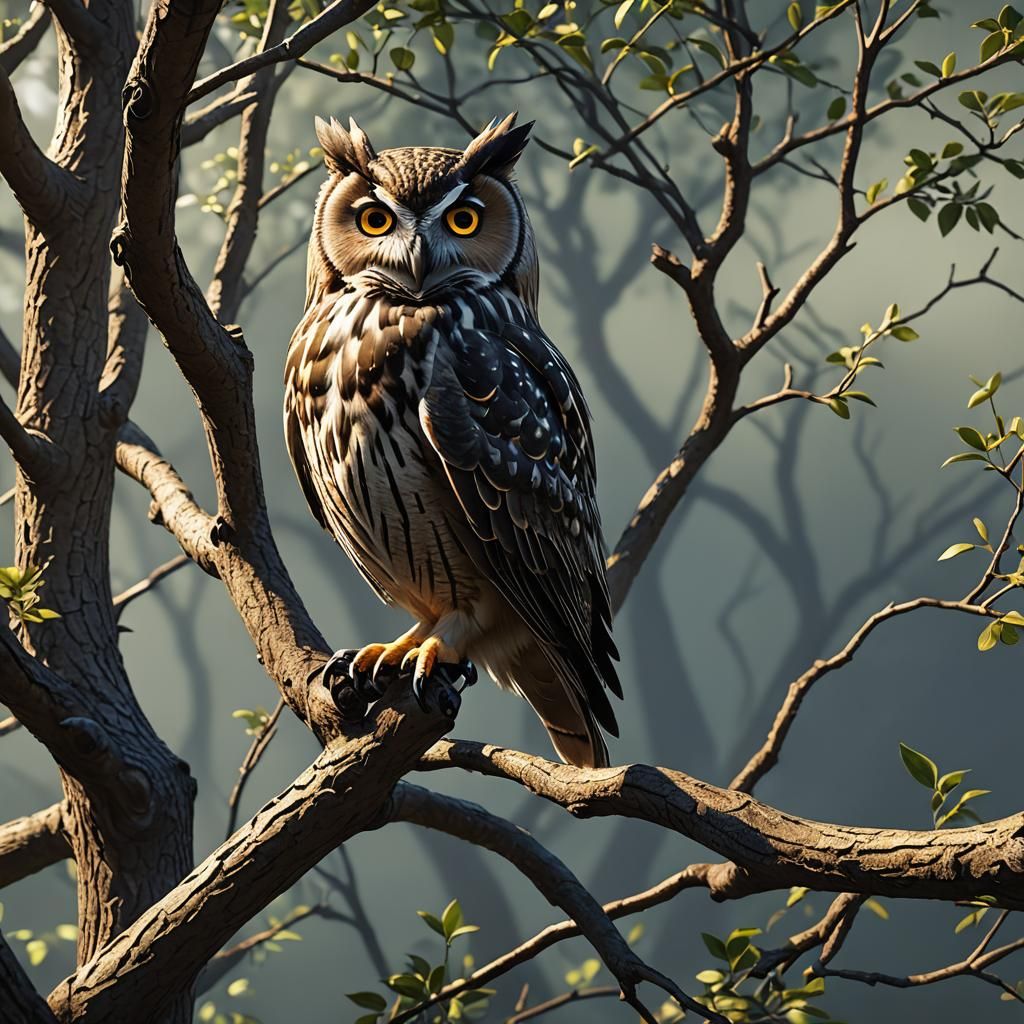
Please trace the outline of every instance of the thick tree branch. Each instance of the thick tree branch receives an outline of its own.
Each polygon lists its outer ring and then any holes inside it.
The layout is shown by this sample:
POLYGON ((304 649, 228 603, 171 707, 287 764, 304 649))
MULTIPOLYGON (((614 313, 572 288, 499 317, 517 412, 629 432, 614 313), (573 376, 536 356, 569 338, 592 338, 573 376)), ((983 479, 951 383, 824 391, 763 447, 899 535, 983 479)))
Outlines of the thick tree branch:
POLYGON ((1 933, 0 934, 0 1004, 3 1008, 5 1022, 12 1024, 57 1024, 57 1020, 42 996, 38 993, 1 933))
POLYGON ((389 796, 396 782, 413 767, 415 759, 452 724, 438 713, 424 713, 409 693, 396 700, 394 690, 379 705, 375 717, 360 724, 351 738, 330 744, 311 766, 181 882, 50 995, 50 1004, 62 1022, 81 1024, 110 1024, 156 1015, 177 994, 188 989, 206 963, 246 923, 336 847, 358 833, 385 823, 389 796))
POLYGON ((26 217, 35 224, 47 223, 60 212, 70 191, 74 186, 74 178, 49 159, 36 144, 22 118, 14 91, 5 70, 0 65, 0 136, 5 140, 0 150, 0 177, 6 179, 26 217))
POLYGON ((12 884, 70 856, 71 852, 63 827, 63 805, 59 803, 35 814, 10 821, 0 827, 0 888, 12 884))
MULTIPOLYGON (((572 918, 619 983, 623 999, 644 1014, 636 993, 636 985, 645 980, 662 988, 688 1009, 707 1015, 708 1011, 681 992, 677 986, 642 962, 632 951, 601 906, 565 865, 526 831, 474 804, 402 782, 396 786, 392 800, 391 820, 408 822, 447 833, 496 852, 516 866, 548 900, 572 918)), ((395 1024, 419 1016, 420 1009, 402 1012, 394 1018, 395 1024)))
MULTIPOLYGON (((1005 907, 1024 908, 1024 813, 970 828, 927 832, 837 825, 810 821, 761 804, 748 795, 718 788, 671 769, 634 765, 598 770, 578 769, 519 752, 467 741, 443 741, 430 750, 419 767, 429 769, 455 766, 516 782, 579 817, 616 815, 642 819, 672 829, 729 859, 739 869, 730 886, 754 891, 800 885, 819 890, 892 897, 957 901, 989 894, 1005 907)), ((712 886, 712 896, 728 898, 733 892, 718 893, 712 886)))

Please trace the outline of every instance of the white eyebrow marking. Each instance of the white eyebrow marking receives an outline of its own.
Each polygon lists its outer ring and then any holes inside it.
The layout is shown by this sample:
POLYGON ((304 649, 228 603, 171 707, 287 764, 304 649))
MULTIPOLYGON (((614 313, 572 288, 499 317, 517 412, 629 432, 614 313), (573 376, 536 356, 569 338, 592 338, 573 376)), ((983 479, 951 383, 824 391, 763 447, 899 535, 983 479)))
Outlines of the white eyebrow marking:
POLYGON ((351 205, 351 209, 356 210, 370 204, 375 205, 381 202, 373 196, 368 195, 355 200, 351 205))
MULTIPOLYGON (((421 218, 421 223, 428 224, 434 221, 443 213, 445 209, 459 199, 464 191, 469 187, 469 183, 462 183, 449 190, 442 199, 426 211, 421 218)), ((473 198, 467 198, 466 202, 471 202, 475 204, 484 205, 481 201, 473 198)))

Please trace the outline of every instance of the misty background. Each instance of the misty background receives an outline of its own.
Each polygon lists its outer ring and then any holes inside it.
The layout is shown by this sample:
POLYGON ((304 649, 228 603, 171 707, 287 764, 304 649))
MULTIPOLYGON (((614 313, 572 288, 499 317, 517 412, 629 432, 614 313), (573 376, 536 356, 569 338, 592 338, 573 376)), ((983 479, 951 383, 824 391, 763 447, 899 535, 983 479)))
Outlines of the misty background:
MULTIPOLYGON (((960 598, 984 568, 978 553, 937 564, 948 544, 973 538, 972 515, 1000 533, 1010 509, 1010 490, 971 464, 938 469, 961 446, 951 427, 985 423, 984 410, 966 411, 970 375, 1005 374, 999 409, 1007 419, 1024 411, 1021 306, 991 287, 956 290, 915 326, 922 339, 909 345, 886 339, 874 351, 886 365, 859 378, 879 408, 854 403, 848 423, 817 404, 789 402, 741 422, 701 473, 650 557, 616 622, 624 693, 612 761, 664 764, 724 786, 761 742, 789 683, 817 658, 832 655, 867 615, 889 602, 923 595, 960 598)), ((594 414, 601 506, 609 547, 689 429, 704 393, 706 361, 681 292, 646 262, 654 240, 684 256, 686 247, 649 197, 595 169, 577 169, 531 145, 517 172, 541 247, 541 322, 577 369, 594 414)), ((811 694, 758 798, 791 813, 844 824, 930 828, 928 796, 899 762, 900 740, 929 754, 943 771, 971 768, 970 785, 994 791, 974 805, 985 819, 1017 812, 1022 651, 1004 646, 979 655, 976 618, 924 610, 878 628, 849 666, 825 678, 811 694)), ((221 585, 188 565, 125 610, 122 650, 142 706, 198 780, 195 854, 199 860, 225 837, 227 798, 250 740, 233 710, 274 707, 278 697, 221 585)), ((1020 242, 959 227, 945 240, 901 206, 871 220, 797 322, 759 354, 743 378, 745 401, 781 387, 784 360, 794 365, 796 386, 825 390, 839 379, 824 355, 859 341, 862 322, 878 323, 890 302, 915 311, 944 286, 952 264, 971 277, 998 244, 992 276, 1022 287, 1020 242)), ((481 964, 561 917, 507 863, 488 852, 404 824, 356 837, 345 849, 388 970, 401 971, 408 950, 438 961, 440 942, 415 915, 458 898, 478 932, 455 947, 481 964)), ((308 512, 285 453, 280 421, 283 355, 305 299, 304 247, 260 281, 238 317, 255 358, 261 458, 278 543, 302 597, 330 642, 341 648, 391 638, 407 628, 404 614, 381 606, 308 512)), ((715 858, 678 835, 635 821, 576 821, 512 785, 447 770, 413 780, 476 801, 532 830, 603 902, 645 889, 691 862, 715 858)), ((228 998, 221 983, 208 998, 271 1024, 349 1022, 360 1013, 342 993, 381 986, 372 944, 346 924, 313 918, 297 927, 303 939, 236 973, 251 980, 248 998, 228 998)), ((720 276, 718 292, 730 331, 745 332, 761 299, 755 260, 765 261, 777 286, 789 287, 832 233, 837 213, 835 189, 782 165, 757 181, 746 235, 720 276)), ((298 67, 282 86, 271 129, 271 160, 314 146, 313 116, 354 114, 379 149, 406 144, 462 145, 468 140, 455 123, 298 67)), ((834 966, 899 974, 933 969, 965 957, 981 934, 953 934, 964 908, 887 900, 888 921, 864 910, 834 966)), ((782 892, 719 905, 694 889, 620 926, 645 923, 638 954, 693 992, 695 973, 713 965, 699 934, 764 924, 786 900, 782 892)), ((904 991, 830 980, 821 1005, 850 1024, 1019 1020, 1022 1008, 975 979, 904 991)), ((158 337, 152 334, 134 415, 208 509, 215 504, 208 457, 191 396, 158 337)), ((726 115, 720 99, 664 119, 652 136, 708 232, 717 217, 721 166, 697 120, 716 130, 726 115)), ((115 594, 178 552, 171 536, 146 521, 148 494, 121 477, 114 510, 112 556, 115 594)), ((876 74, 877 89, 917 59, 936 61, 955 48, 971 61, 982 36, 966 23, 995 14, 998 4, 948 2, 887 53, 876 74)), ((526 705, 483 680, 464 700, 454 734, 551 756, 545 734, 526 705)), ((31 813, 60 798, 56 769, 46 751, 23 729, 0 740, 0 818, 31 813)), ((869 127, 857 185, 900 177, 909 147, 940 148, 953 130, 921 113, 895 113, 869 127)), ((3 891, 4 929, 46 932, 75 918, 75 891, 63 864, 3 891)), ((543 81, 491 92, 467 110, 478 123, 517 108, 544 138, 568 147, 580 131, 574 117, 543 81)), ((316 740, 286 711, 275 739, 247 786, 242 821, 317 756, 316 740)), ((319 170, 264 210, 249 278, 308 234, 319 170)), ((533 1003, 566 989, 564 974, 594 954, 574 939, 500 980, 491 1020, 502 1020, 527 981, 533 1003)), ((19 209, 0 187, 0 327, 19 337, 23 271, 19 209)), ((37 139, 47 139, 56 103, 52 33, 13 81, 37 139)), ((179 211, 179 237, 197 280, 207 281, 222 233, 222 220, 186 198, 179 211)), ((186 151, 181 192, 203 198, 219 173, 200 164, 237 142, 237 120, 186 151)), ((840 18, 816 36, 822 77, 846 82, 854 43, 848 18, 840 18)), ((831 896, 811 894, 756 942, 770 949, 821 916, 831 896)), ((995 167, 983 175, 1008 225, 1022 231, 1020 183, 995 167)), ((779 138, 786 87, 771 85, 757 95, 759 148, 779 138)), ((611 999, 559 1010, 562 1022, 628 1021, 636 1014, 611 999)), ((44 992, 72 968, 72 946, 61 941, 31 975, 44 992)), ((469 82, 480 77, 485 44, 461 32, 452 54, 469 82)), ((314 873, 269 908, 276 915, 322 898, 323 881, 314 873)), ((809 125, 820 123, 830 95, 794 88, 809 125)), ((10 503, 0 511, 0 563, 13 552, 10 503)), ((0 492, 13 485, 13 465, 0 458, 0 492)), ((1015 984, 1024 968, 1010 959, 1000 973, 1015 984)), ((834 167, 838 145, 826 144, 814 154, 834 167)), ((0 2, 0 18, 24 13, 18 4, 0 2)), ((336 853, 323 865, 339 876, 346 870, 336 853)), ((1003 88, 1022 85, 1014 67, 1003 88)))

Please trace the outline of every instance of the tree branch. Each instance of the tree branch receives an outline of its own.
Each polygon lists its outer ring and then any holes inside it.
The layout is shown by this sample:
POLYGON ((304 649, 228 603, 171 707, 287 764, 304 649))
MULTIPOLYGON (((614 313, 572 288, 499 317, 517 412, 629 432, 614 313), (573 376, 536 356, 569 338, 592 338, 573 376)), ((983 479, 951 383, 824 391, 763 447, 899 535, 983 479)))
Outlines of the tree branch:
POLYGON ((113 598, 113 604, 117 611, 118 620, 126 607, 138 598, 156 587, 162 580, 171 575, 184 566, 192 563, 192 559, 187 554, 181 554, 165 562, 150 572, 147 576, 113 598))
POLYGON ((244 78, 269 65, 301 57, 315 45, 335 32, 361 17, 374 6, 374 0, 333 0, 318 16, 304 25, 281 43, 211 74, 194 85, 188 95, 187 102, 191 104, 209 94, 224 84, 244 78))
POLYGON ((12 820, 0 826, 0 888, 12 884, 70 856, 71 852, 63 827, 64 806, 59 803, 33 815, 12 820))
POLYGON ((376 707, 376 716, 356 726, 350 739, 330 743, 312 765, 166 895, 50 994, 50 1004, 61 1018, 81 1024, 111 1024, 145 1015, 155 1016, 174 996, 192 985, 204 965, 245 924, 332 850, 355 834, 385 823, 389 796, 396 782, 411 769, 419 755, 452 725, 440 713, 422 711, 411 694, 396 695, 394 687, 376 707))
POLYGON ((45 1001, 35 988, 0 932, 0 1003, 4 1008, 5 1020, 9 1019, 12 1024, 57 1024, 57 1020, 45 1001))
POLYGON ((74 183, 74 178, 48 158, 36 144, 22 118, 16 97, 6 71, 0 65, 0 135, 6 140, 0 151, 0 177, 5 178, 28 219, 37 224, 48 222, 60 212, 74 183))
POLYGON ((1024 907, 1024 813, 970 828, 926 832, 836 825, 811 821, 771 808, 742 793, 721 789, 671 769, 634 765, 598 770, 579 769, 515 751, 468 741, 443 741, 430 750, 419 766, 427 770, 454 766, 513 781, 581 818, 614 815, 639 818, 673 830, 733 861, 737 869, 726 885, 710 883, 712 898, 730 898, 738 892, 764 891, 798 885, 820 890, 902 898, 960 900, 989 895, 1008 908, 1024 907))
POLYGON ((17 68, 35 49, 45 34, 50 24, 50 13, 48 8, 41 3, 37 3, 30 11, 29 17, 24 21, 16 35, 0 46, 0 71, 10 76, 17 68))
MULTIPOLYGON (((642 962, 630 948, 597 901, 561 861, 524 830, 474 804, 402 782, 395 787, 390 816, 392 821, 405 821, 447 833, 498 853, 521 871, 552 905, 558 906, 572 918, 619 983, 624 1001, 645 1014, 636 994, 636 985, 645 980, 664 989, 685 1007, 725 1023, 682 992, 677 986, 642 962)), ((397 1014, 394 1024, 412 1019, 422 1011, 422 1006, 397 1014)))

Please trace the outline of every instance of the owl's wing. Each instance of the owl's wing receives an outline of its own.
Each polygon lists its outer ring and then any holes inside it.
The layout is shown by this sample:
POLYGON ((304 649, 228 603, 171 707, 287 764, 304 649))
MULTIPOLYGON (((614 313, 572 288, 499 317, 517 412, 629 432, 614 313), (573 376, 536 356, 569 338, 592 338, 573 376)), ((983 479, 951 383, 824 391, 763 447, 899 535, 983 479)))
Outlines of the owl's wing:
POLYGON ((440 459, 477 542, 478 565, 538 637, 572 664, 587 701, 602 725, 614 732, 614 718, 603 685, 622 696, 612 660, 618 656, 610 635, 610 613, 596 491, 596 471, 589 415, 579 384, 566 361, 539 329, 507 324, 499 332, 459 329, 437 343, 429 384, 420 403, 421 426, 440 459))

